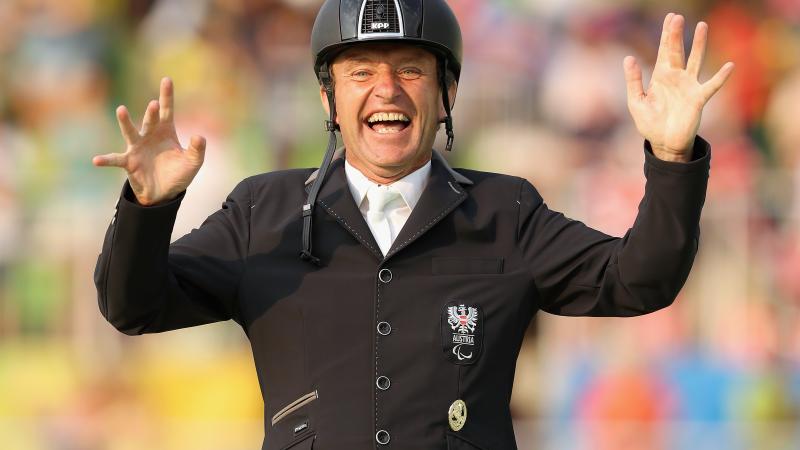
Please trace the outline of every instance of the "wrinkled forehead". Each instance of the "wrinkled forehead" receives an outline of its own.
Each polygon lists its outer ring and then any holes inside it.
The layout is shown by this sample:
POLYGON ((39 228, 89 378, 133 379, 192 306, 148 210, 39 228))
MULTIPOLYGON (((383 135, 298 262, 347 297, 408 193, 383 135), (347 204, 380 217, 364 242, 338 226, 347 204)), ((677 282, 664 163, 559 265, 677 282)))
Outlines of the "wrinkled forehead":
POLYGON ((333 61, 333 66, 345 65, 359 63, 376 63, 387 62, 392 64, 407 63, 411 62, 435 66, 436 64, 436 57, 429 51, 415 45, 394 43, 364 43, 352 46, 336 56, 333 61))

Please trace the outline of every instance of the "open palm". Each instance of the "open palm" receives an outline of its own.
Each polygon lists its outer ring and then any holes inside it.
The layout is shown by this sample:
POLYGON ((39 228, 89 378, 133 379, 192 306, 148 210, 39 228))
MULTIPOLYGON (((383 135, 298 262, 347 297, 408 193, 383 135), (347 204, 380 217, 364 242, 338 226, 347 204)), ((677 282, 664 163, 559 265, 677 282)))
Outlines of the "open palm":
POLYGON ((161 81, 159 101, 153 100, 147 106, 142 125, 141 131, 137 131, 125 106, 118 107, 116 113, 121 131, 127 145, 126 152, 95 156, 92 163, 97 166, 125 168, 131 187, 139 203, 146 205, 152 205, 172 199, 186 189, 202 166, 205 149, 205 139, 196 135, 191 138, 189 147, 184 149, 178 139, 173 119, 174 99, 174 89, 171 79, 165 78, 161 81))
POLYGON ((642 83, 642 72, 635 58, 631 56, 626 57, 623 63, 627 85, 628 107, 637 128, 641 135, 650 142, 654 153, 659 158, 672 161, 688 161, 691 157, 691 149, 698 129, 703 108, 708 101, 722 86, 733 70, 733 63, 728 62, 710 79, 704 83, 699 82, 699 73, 705 56, 708 26, 705 22, 699 22, 696 28, 691 51, 687 61, 684 53, 683 38, 684 20, 682 16, 671 13, 665 17, 657 58, 650 83, 645 92, 642 83))

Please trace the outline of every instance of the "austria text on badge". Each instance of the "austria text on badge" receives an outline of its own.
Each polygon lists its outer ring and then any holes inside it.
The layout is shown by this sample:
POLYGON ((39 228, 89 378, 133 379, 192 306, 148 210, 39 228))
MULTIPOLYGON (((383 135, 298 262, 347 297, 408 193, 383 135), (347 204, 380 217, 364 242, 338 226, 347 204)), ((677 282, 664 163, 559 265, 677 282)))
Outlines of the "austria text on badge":
POLYGON ((455 364, 464 365, 472 364, 479 358, 482 348, 483 332, 485 321, 480 305, 475 304, 471 305, 463 302, 454 301, 446 304, 443 311, 442 320, 442 333, 443 349, 449 361, 455 364))

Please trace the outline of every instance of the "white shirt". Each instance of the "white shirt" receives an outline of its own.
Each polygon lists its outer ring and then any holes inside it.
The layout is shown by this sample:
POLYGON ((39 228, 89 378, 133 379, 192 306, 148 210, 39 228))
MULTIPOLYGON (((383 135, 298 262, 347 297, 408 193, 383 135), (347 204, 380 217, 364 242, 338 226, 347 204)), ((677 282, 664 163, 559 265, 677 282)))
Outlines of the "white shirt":
MULTIPOLYGON (((391 243, 396 238, 418 201, 427 183, 431 168, 430 159, 424 166, 390 184, 400 194, 400 198, 387 204, 384 210, 391 232, 391 243)), ((345 159, 345 172, 350 190, 356 204, 374 236, 376 233, 367 217, 368 205, 366 195, 369 188, 378 185, 370 180, 345 159)))

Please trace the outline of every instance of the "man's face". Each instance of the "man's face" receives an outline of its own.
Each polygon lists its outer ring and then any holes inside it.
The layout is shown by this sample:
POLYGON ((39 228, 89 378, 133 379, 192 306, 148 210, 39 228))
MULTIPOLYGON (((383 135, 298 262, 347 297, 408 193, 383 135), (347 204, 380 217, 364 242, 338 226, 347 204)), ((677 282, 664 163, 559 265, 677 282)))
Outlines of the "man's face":
MULTIPOLYGON (((385 183, 396 180, 420 167, 429 159, 440 120, 444 115, 437 75, 437 61, 433 54, 420 48, 404 44, 375 44, 356 45, 336 57, 332 66, 334 80, 337 117, 349 162, 374 181, 385 183)), ((321 99, 327 111, 328 104, 324 89, 320 89, 321 99)), ((450 99, 455 98, 455 84, 450 91, 450 99)))

